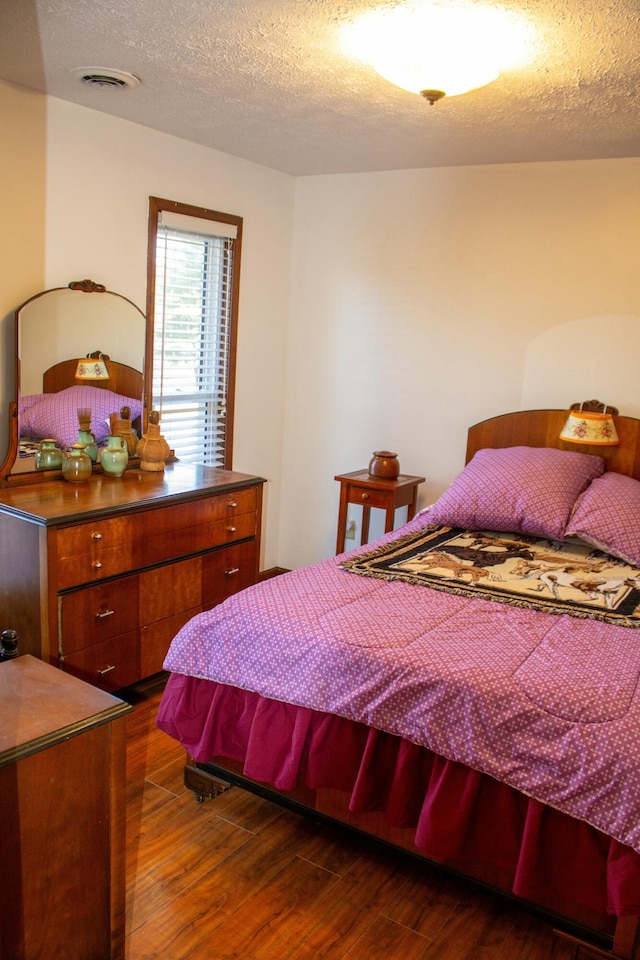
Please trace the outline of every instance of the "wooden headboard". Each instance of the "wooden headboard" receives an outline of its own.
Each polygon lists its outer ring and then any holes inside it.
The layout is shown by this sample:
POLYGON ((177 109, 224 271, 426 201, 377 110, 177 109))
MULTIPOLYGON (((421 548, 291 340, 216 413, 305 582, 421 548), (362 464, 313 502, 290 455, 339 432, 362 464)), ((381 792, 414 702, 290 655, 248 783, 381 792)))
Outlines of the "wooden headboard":
POLYGON ((603 457, 609 470, 628 475, 640 480, 640 419, 622 416, 613 416, 620 443, 616 446, 601 446, 572 443, 561 440, 559 436, 568 415, 568 410, 542 410, 514 412, 494 417, 473 425, 469 430, 466 453, 466 463, 479 449, 516 446, 549 447, 593 454, 603 457))
MULTIPOLYGON (((143 374, 134 368, 110 359, 108 363, 109 379, 101 381, 91 381, 91 386, 107 389, 115 393, 134 398, 143 398, 143 374)), ((43 393, 56 393, 70 386, 77 385, 78 381, 75 378, 78 360, 73 358, 56 364, 45 371, 43 375, 43 393)))

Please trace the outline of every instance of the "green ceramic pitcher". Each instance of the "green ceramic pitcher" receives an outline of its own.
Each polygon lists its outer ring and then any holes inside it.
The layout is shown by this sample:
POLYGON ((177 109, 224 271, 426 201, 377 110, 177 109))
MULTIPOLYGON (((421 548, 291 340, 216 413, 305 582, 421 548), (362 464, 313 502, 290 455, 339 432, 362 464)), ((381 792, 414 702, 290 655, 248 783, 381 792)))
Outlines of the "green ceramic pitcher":
POLYGON ((57 445, 55 439, 47 438, 40 441, 35 457, 36 470, 47 470, 60 469, 63 462, 63 452, 57 445))
POLYGON ((100 455, 100 461, 103 471, 108 475, 119 479, 123 476, 128 463, 129 457, 126 440, 120 436, 114 436, 112 435, 107 437, 107 446, 102 449, 100 455))

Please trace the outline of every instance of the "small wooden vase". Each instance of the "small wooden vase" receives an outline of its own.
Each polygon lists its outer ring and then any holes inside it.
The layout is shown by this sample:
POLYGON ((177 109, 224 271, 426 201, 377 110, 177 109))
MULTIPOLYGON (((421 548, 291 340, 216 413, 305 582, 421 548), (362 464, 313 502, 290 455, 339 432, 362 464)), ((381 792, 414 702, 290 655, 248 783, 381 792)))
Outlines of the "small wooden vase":
POLYGON ((170 446, 160 431, 158 411, 153 411, 149 414, 147 430, 136 445, 136 454, 140 459, 140 469, 144 471, 159 472, 165 470, 165 462, 170 453, 170 446))
POLYGON ((119 436, 125 440, 129 457, 133 457, 136 453, 136 448, 138 441, 138 436, 136 432, 132 427, 130 406, 123 406, 120 411, 120 418, 110 417, 111 423, 110 430, 112 435, 119 436))
POLYGON ((368 471, 370 476, 377 478, 391 479, 395 479, 399 476, 400 468, 396 453, 388 451, 375 451, 372 458, 369 463, 368 471))

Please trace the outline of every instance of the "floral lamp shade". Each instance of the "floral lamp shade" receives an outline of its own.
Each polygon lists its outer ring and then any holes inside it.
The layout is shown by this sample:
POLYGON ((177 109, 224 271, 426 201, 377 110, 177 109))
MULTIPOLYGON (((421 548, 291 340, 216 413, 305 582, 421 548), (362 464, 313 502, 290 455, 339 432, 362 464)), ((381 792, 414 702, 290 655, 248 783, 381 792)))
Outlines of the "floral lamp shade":
POLYGON ((104 359, 85 358, 78 361, 75 375, 75 379, 81 381, 86 381, 109 380, 109 375, 108 369, 104 359))
POLYGON ((598 412, 583 410, 571 410, 560 434, 560 439, 574 443, 614 446, 620 444, 614 420, 612 414, 607 412, 598 412))

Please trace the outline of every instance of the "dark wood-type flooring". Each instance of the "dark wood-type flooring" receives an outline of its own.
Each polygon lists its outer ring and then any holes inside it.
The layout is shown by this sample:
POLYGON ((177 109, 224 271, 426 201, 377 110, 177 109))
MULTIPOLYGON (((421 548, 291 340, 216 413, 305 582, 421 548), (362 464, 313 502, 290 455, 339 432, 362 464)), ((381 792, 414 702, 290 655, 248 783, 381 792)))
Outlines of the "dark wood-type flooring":
POLYGON ((136 707, 128 717, 127 892, 127 960, 391 960, 567 960, 574 955, 569 945, 555 938, 548 923, 468 884, 333 827, 318 824, 235 787, 215 799, 199 804, 183 784, 184 750, 153 725, 162 686, 159 682, 142 684, 125 695, 136 707))

